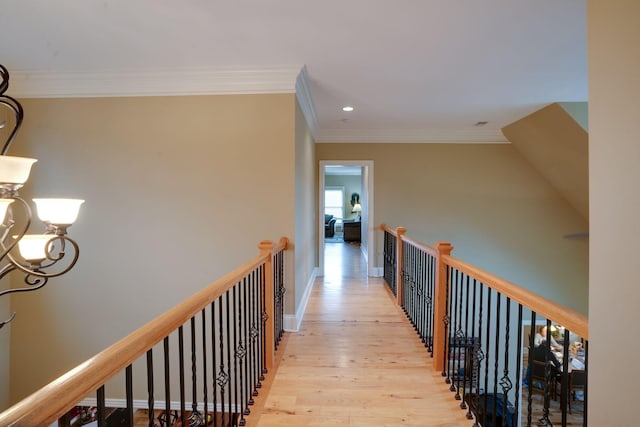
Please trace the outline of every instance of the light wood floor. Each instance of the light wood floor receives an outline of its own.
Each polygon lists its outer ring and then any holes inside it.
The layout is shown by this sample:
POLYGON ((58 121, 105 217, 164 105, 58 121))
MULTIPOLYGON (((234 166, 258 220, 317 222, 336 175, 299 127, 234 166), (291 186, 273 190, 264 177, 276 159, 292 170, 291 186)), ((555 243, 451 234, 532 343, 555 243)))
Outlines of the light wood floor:
POLYGON ((325 255, 325 275, 315 281, 300 332, 288 333, 279 350, 280 365, 275 374, 270 376, 261 393, 262 397, 247 420, 249 425, 260 427, 311 426, 348 426, 352 427, 409 426, 469 427, 474 423, 465 418, 465 411, 460 409, 439 373, 434 372, 431 359, 402 312, 395 305, 381 278, 367 278, 364 259, 357 244, 327 243, 325 255))

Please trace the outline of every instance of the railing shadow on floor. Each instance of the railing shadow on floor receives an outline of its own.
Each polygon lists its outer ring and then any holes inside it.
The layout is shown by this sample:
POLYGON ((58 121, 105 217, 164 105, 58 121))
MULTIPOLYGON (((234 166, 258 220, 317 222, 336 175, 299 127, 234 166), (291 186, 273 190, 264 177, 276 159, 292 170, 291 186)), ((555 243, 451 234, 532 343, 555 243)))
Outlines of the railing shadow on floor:
POLYGON ((391 229, 382 224, 381 229, 384 234, 384 279, 424 344, 454 397, 476 426, 587 425, 588 367, 588 322, 585 316, 451 256, 453 245, 441 241, 432 247, 406 236, 406 228, 391 229))
POLYGON ((56 422, 60 425, 70 425, 72 417, 88 417, 101 426, 114 422, 118 425, 134 425, 135 411, 142 408, 150 426, 182 425, 187 426, 211 425, 230 426, 244 425, 266 374, 274 368, 275 352, 283 336, 285 252, 289 241, 283 237, 275 246, 270 240, 259 243, 260 255, 171 309, 0 414, 0 426, 46 426, 56 422))

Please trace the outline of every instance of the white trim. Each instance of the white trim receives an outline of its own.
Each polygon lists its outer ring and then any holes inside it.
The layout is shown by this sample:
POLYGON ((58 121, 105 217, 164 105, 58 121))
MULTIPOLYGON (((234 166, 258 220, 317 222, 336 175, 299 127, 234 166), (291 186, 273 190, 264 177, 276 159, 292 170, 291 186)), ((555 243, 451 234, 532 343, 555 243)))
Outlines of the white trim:
POLYGON ((310 130, 311 135, 314 139, 318 131, 318 123, 314 100, 312 95, 306 65, 301 70, 297 77, 295 87, 297 99, 310 130))
POLYGON ((384 268, 382 267, 374 267, 371 272, 371 276, 374 277, 383 277, 384 273, 384 268))
POLYGON ((295 315, 284 315, 283 326, 284 330, 288 332, 298 332, 300 328, 306 309, 315 280, 318 276, 320 271, 318 268, 314 268, 312 272, 311 276, 307 283, 306 288, 302 297, 299 305, 295 315))
MULTIPOLYGON (((367 254, 375 254, 375 249, 374 204, 374 160, 321 160, 319 163, 318 189, 319 187, 318 214, 318 218, 324 218, 324 195, 325 183, 324 174, 326 166, 359 166, 365 168, 363 175, 363 179, 364 183, 362 191, 366 192, 368 205, 366 210, 367 218, 367 254)), ((318 260, 319 276, 324 275, 324 220, 318 220, 318 260)), ((372 272, 374 268, 375 256, 367 256, 367 276, 373 276, 372 272)))
POLYGON ((290 66, 239 69, 223 68, 208 68, 160 70, 154 70, 147 72, 134 72, 112 71, 98 73, 92 72, 73 72, 59 73, 18 71, 11 74, 11 95, 20 98, 85 97, 148 96, 267 93, 295 93, 299 74, 303 70, 302 66, 294 66, 290 66))
POLYGON ((463 129, 322 129, 317 132, 314 140, 318 143, 344 142, 381 143, 395 142, 410 143, 450 143, 509 144, 510 142, 505 137, 500 129, 494 130, 483 130, 475 129, 471 130, 463 129))

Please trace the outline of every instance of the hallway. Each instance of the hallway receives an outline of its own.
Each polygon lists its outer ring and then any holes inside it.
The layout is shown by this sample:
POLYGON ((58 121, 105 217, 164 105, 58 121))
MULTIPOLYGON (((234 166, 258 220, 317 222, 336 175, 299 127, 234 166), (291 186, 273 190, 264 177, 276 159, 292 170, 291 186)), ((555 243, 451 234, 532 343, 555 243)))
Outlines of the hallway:
POLYGON ((275 376, 270 375, 260 395, 271 389, 266 399, 259 399, 252 415, 247 418, 248 425, 263 427, 304 426, 348 426, 352 427, 405 426, 470 427, 474 422, 467 419, 440 376, 432 367, 432 360, 400 309, 395 305, 381 278, 369 278, 366 274, 366 263, 358 244, 327 243, 325 251, 325 276, 316 278, 300 331, 286 334, 277 356, 281 361, 275 376), (262 404, 264 409, 258 418, 262 404))

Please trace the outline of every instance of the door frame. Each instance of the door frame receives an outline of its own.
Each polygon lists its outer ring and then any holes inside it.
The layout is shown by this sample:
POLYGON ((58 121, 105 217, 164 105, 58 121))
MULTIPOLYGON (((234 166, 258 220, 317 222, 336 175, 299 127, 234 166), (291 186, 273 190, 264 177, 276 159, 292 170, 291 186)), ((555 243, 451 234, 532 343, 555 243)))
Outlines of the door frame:
POLYGON ((319 192, 318 209, 318 265, 319 275, 324 275, 324 211, 325 203, 324 199, 325 183, 325 166, 359 166, 363 168, 361 177, 363 185, 361 192, 363 196, 360 200, 366 200, 366 208, 362 211, 367 215, 362 217, 363 224, 366 224, 366 232, 367 240, 366 249, 361 247, 363 253, 366 259, 368 276, 376 276, 375 259, 374 196, 374 160, 321 160, 319 163, 318 183, 319 192))

